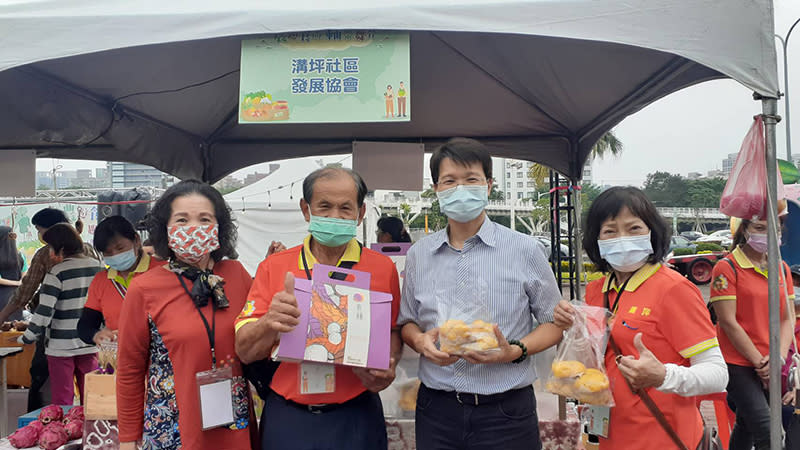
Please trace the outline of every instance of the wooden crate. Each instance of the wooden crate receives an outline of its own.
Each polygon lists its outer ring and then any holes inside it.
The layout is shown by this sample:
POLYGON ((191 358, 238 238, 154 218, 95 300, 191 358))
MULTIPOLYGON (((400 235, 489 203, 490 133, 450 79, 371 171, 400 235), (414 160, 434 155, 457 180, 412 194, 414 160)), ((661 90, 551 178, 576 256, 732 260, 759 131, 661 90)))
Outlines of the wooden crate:
POLYGON ((87 420, 117 420, 116 394, 116 383, 114 375, 110 375, 94 373, 90 373, 85 376, 85 390, 84 413, 87 420))
POLYGON ((23 352, 17 354, 6 358, 7 372, 7 386, 14 386, 30 387, 31 383, 30 372, 31 363, 35 352, 35 344, 26 345, 20 344, 9 343, 9 339, 19 337, 24 333, 16 331, 0 332, 0 338, 3 342, 2 346, 15 347, 24 347, 23 352))

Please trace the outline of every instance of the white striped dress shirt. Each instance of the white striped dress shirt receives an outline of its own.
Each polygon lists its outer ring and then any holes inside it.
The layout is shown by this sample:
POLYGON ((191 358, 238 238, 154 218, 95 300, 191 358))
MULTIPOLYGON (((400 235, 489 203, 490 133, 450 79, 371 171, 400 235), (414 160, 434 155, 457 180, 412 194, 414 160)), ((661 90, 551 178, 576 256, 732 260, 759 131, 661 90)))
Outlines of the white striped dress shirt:
MULTIPOLYGON (((506 339, 520 339, 533 331, 535 322, 542 323, 552 322, 554 308, 561 296, 541 243, 533 238, 494 223, 487 217, 476 235, 468 239, 460 252, 449 245, 446 229, 424 238, 411 247, 407 256, 400 314, 398 324, 414 322, 425 332, 452 318, 472 320, 480 319, 496 323, 506 339)), ((537 379, 532 357, 519 364, 472 364, 462 359, 449 366, 441 367, 421 357, 418 377, 428 387, 441 390, 483 394, 493 394, 529 386, 537 379)))

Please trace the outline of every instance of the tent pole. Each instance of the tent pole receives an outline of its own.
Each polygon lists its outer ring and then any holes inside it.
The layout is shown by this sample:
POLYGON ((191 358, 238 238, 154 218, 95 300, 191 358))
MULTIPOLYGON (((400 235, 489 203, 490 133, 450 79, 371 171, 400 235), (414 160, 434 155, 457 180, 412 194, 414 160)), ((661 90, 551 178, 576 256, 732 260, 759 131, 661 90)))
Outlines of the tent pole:
MULTIPOLYGON (((579 300, 583 300, 581 283, 584 269, 582 255, 583 251, 582 246, 582 232, 581 227, 582 211, 581 190, 576 189, 572 192, 574 193, 573 214, 574 214, 573 241, 576 283, 575 284, 575 299, 579 300)), ((580 186, 580 178, 574 178, 570 181, 573 186, 580 186)))
POLYGON ((769 311, 769 349, 770 371, 769 378, 770 432, 770 450, 782 450, 782 435, 781 412, 782 407, 781 384, 781 366, 778 362, 782 360, 780 352, 780 310, 779 277, 774 275, 780 274, 779 246, 777 235, 777 171, 776 148, 776 125, 778 121, 777 110, 777 99, 771 98, 762 98, 762 108, 765 126, 766 140, 766 158, 768 201, 768 273, 772 275, 768 277, 769 311))

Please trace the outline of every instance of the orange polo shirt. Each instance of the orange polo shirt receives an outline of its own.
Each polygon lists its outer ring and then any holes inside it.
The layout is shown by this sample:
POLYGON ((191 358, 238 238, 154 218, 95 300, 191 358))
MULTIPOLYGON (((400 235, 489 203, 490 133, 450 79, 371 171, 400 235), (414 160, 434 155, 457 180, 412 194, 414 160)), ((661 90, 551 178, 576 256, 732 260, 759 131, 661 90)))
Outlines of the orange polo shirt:
MULTIPOLYGON (((306 278, 300 251, 305 251, 307 262, 311 271, 317 260, 310 251, 310 235, 305 239, 304 244, 270 256, 259 265, 246 305, 236 322, 236 331, 246 324, 254 321, 266 314, 270 306, 273 296, 284 289, 284 280, 287 272, 293 273, 295 277, 306 278)), ((342 403, 355 397, 365 391, 363 384, 350 367, 336 365, 335 370, 335 392, 320 394, 300 394, 299 363, 282 362, 272 381, 271 388, 284 398, 302 404, 319 404, 342 403)), ((357 241, 353 239, 348 244, 339 264, 345 261, 356 262, 352 269, 371 273, 370 290, 392 294, 391 319, 392 329, 396 326, 400 298, 399 277, 394 263, 386 256, 366 248, 360 249, 357 241)))
MULTIPOLYGON (((710 294, 710 302, 729 301, 736 301, 736 319, 761 354, 766 356, 769 352, 769 311, 767 271, 754 266, 742 250, 738 246, 728 257, 736 267, 735 271, 728 262, 720 261, 714 266, 710 294)), ((751 363, 737 351, 733 344, 718 324, 721 351, 728 364, 752 367, 751 363)), ((779 277, 780 309, 781 320, 786 316, 786 297, 783 286, 787 287, 790 301, 794 299, 794 288, 791 282, 785 285, 785 280, 792 280, 790 270, 786 263, 782 262, 784 275, 779 277)))
MULTIPOLYGON (((676 272, 660 265, 647 264, 630 278, 620 298, 619 288, 606 277, 589 284, 586 289, 586 302, 594 306, 604 306, 604 292, 608 291, 610 308, 619 299, 612 325, 611 333, 623 355, 639 356, 632 340, 637 333, 642 333, 643 343, 661 362, 689 366, 691 357, 718 345, 717 338, 704 301, 698 288, 676 272)), ((638 396, 631 391, 615 362, 615 353, 609 346, 606 351, 605 360, 615 404, 611 409, 608 438, 600 438, 600 450, 607 450, 675 448, 673 442, 638 396)), ((699 442, 703 431, 702 420, 694 398, 661 392, 651 387, 648 392, 686 445, 693 450, 699 442)))
POLYGON ((97 273, 89 287, 87 297, 87 301, 83 308, 88 308, 102 313, 107 328, 111 330, 119 330, 119 319, 122 307, 122 303, 124 298, 111 281, 116 281, 127 289, 133 279, 153 268, 162 266, 166 262, 151 258, 147 253, 143 253, 137 266, 126 278, 121 277, 116 270, 112 269, 105 270, 97 273))

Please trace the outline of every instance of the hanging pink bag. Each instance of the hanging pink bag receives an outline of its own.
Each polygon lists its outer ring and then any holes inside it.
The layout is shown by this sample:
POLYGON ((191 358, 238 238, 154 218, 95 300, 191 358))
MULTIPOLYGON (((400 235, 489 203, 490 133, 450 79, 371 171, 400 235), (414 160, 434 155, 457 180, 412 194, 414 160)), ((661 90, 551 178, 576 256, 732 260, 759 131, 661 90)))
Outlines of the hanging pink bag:
MULTIPOLYGON (((744 140, 731 171, 720 201, 720 211, 728 216, 751 220, 756 219, 763 219, 767 217, 767 180, 765 152, 765 137, 763 120, 761 116, 756 116, 754 122, 744 140)), ((778 183, 777 200, 785 198, 783 183, 780 172, 777 172, 778 183)))

